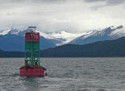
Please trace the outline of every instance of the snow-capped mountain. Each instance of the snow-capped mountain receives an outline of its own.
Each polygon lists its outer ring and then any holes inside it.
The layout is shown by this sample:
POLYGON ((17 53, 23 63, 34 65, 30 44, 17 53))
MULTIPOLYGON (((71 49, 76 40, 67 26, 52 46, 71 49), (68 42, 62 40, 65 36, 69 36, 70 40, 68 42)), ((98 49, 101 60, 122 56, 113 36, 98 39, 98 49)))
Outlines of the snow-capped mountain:
MULTIPOLYGON (((101 30, 92 31, 80 33, 72 33, 65 31, 56 32, 50 33, 46 33, 36 30, 39 32, 40 32, 40 37, 41 35, 40 42, 41 50, 49 48, 52 48, 60 45, 67 44, 81 44, 79 45, 87 44, 99 41, 112 40, 117 39, 121 37, 125 36, 125 27, 121 26, 115 27, 112 26, 101 30)), ((0 30, 0 50, 9 51, 24 51, 24 47, 25 43, 24 38, 25 32, 29 31, 28 29, 24 30, 20 30, 12 28, 13 29, 4 30, 0 30)))
POLYGON ((99 41, 112 40, 120 38, 124 36, 125 36, 125 28, 122 26, 120 26, 116 27, 113 26, 106 28, 100 31, 101 30, 97 31, 92 31, 89 33, 85 35, 83 35, 75 39, 70 42, 72 44, 81 44, 79 45, 87 44, 99 41))
MULTIPOLYGON (((20 30, 13 28, 6 30, 2 30, 0 31, 0 35, 7 35, 5 34, 17 35, 24 36, 26 32, 31 31, 28 29, 24 30, 20 30)), ((47 35, 47 34, 37 30, 35 31, 40 33, 40 36, 44 36, 42 37, 49 39, 54 39, 54 37, 50 35, 47 35)))
POLYGON ((12 34, 17 35, 19 34, 20 30, 13 28, 6 30, 0 30, 0 35, 12 34))
MULTIPOLYGON (((24 30, 22 31, 15 29, 12 29, 8 30, 0 31, 0 49, 6 51, 24 51, 25 43, 24 38, 25 32, 29 31, 28 30, 24 30)), ((41 35, 40 42, 41 50, 49 48, 55 47, 58 45, 55 45, 61 42, 61 41, 51 36, 44 33, 40 32, 40 37, 41 35)))

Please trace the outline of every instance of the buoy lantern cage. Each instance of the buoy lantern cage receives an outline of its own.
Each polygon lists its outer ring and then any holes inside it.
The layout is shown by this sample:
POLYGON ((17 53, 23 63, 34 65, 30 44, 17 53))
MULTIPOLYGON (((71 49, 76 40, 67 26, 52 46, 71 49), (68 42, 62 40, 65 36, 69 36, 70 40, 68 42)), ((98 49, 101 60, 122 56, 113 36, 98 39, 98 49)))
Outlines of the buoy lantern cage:
MULTIPOLYGON (((31 32, 26 32, 25 35, 25 56, 24 61, 25 59, 25 65, 20 68, 20 76, 26 76, 30 77, 35 76, 43 76, 41 77, 45 76, 45 71, 46 69, 44 67, 40 66, 40 35, 39 33, 34 31, 29 31, 31 32)), ((32 30, 35 30, 33 29, 29 28, 32 30)))

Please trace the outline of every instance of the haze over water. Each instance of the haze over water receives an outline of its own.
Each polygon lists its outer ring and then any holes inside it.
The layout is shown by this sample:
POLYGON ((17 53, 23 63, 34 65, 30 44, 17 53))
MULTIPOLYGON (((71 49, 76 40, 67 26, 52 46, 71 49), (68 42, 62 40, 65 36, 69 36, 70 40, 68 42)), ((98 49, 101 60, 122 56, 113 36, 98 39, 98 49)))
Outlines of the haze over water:
POLYGON ((32 78, 20 77, 19 74, 19 70, 20 66, 22 66, 24 62, 22 61, 25 59, 21 58, 1 58, 0 61, 0 91, 125 91, 125 58, 41 58, 41 65, 47 68, 47 72, 48 74, 46 77, 42 78, 32 78))

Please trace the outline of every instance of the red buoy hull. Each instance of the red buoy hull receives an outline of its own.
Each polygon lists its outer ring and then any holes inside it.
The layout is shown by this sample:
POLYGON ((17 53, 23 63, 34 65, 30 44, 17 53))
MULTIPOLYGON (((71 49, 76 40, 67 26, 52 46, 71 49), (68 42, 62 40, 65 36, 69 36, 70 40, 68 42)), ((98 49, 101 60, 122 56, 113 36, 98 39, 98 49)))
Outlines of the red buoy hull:
POLYGON ((34 77, 41 76, 39 77, 44 77, 45 75, 45 69, 41 68, 20 68, 20 76, 34 77))

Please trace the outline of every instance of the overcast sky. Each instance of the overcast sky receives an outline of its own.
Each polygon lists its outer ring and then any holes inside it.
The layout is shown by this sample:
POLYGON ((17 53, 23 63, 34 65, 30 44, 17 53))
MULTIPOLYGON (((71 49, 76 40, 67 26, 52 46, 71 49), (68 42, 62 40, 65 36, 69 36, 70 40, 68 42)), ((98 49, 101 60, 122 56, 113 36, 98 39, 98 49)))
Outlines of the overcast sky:
POLYGON ((0 29, 17 28, 27 28, 27 26, 34 25, 38 26, 38 29, 44 32, 48 32, 59 31, 65 30, 73 32, 81 32, 90 30, 103 28, 114 25, 115 26, 121 25, 125 25, 125 0, 0 0, 0 29))

